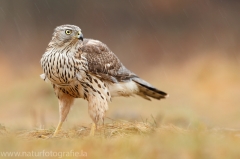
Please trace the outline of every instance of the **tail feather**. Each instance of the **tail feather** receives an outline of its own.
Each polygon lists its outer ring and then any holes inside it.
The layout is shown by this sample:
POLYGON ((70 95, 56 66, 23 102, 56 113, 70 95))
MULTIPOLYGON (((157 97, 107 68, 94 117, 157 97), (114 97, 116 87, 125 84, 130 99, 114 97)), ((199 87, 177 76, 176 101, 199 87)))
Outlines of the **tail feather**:
POLYGON ((140 91, 136 94, 148 100, 151 100, 150 97, 156 99, 160 100, 161 99, 168 97, 168 94, 164 92, 159 90, 140 78, 133 78, 132 80, 137 83, 139 90, 140 91))

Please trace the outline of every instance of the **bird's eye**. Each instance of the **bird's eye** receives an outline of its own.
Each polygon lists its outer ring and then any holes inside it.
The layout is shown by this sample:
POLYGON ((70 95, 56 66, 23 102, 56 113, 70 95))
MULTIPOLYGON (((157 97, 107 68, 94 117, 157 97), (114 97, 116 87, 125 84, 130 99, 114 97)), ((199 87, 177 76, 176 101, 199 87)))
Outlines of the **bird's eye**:
POLYGON ((69 29, 65 30, 65 33, 68 35, 72 33, 72 30, 67 30, 69 29))

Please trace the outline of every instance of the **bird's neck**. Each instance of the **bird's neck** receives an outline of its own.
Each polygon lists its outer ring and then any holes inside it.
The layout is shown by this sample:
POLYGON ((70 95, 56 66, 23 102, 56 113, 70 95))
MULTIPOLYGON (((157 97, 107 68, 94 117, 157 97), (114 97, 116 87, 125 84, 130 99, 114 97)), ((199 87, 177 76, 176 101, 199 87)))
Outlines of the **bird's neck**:
POLYGON ((53 52, 54 49, 54 52, 58 52, 65 53, 67 52, 72 53, 77 51, 82 45, 82 41, 77 40, 65 42, 66 43, 61 42, 61 44, 59 41, 59 43, 54 40, 51 40, 49 43, 47 48, 45 52, 53 52))

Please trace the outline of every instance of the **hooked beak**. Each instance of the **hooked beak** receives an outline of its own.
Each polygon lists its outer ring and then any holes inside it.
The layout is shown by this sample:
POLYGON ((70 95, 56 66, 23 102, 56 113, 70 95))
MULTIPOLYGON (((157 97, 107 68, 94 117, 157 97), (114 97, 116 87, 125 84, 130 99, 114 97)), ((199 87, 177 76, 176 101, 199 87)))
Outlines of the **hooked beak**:
POLYGON ((83 35, 80 31, 78 34, 78 39, 83 41, 83 35))

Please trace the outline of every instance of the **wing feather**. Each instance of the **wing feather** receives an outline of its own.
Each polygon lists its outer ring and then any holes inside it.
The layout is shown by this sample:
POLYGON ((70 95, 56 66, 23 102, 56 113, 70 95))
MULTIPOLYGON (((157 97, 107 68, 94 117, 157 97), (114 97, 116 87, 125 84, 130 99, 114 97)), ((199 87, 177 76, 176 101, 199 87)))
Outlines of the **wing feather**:
POLYGON ((84 39, 83 44, 81 48, 81 50, 88 62, 88 66, 89 72, 94 74, 103 79, 114 83, 120 82, 127 81, 134 77, 138 77, 136 75, 127 69, 126 68, 120 61, 114 53, 103 43, 97 40, 88 39, 84 39))

